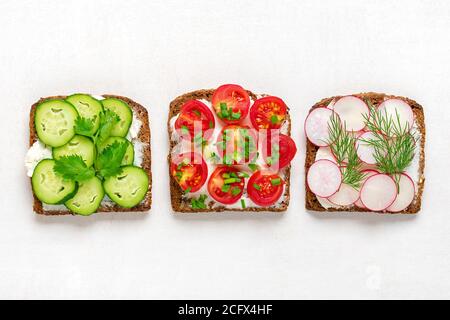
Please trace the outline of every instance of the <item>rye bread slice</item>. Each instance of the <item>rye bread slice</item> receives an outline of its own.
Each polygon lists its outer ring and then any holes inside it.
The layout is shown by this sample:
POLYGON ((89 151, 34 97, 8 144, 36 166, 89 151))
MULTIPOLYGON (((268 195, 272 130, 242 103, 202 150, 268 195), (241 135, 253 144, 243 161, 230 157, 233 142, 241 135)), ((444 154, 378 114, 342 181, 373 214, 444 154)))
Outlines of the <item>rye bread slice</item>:
MULTIPOLYGON (((114 95, 104 94, 103 98, 116 98, 121 100, 128 104, 133 111, 134 114, 142 123, 138 136, 139 141, 143 144, 143 159, 141 167, 144 169, 149 177, 149 189, 142 203, 133 208, 123 208, 115 204, 107 205, 102 205, 97 209, 96 213, 115 212, 144 212, 150 210, 152 201, 152 184, 151 161, 151 156, 150 143, 151 137, 150 133, 148 112, 145 107, 126 97, 114 95)), ((65 99, 67 96, 54 96, 50 97, 42 98, 31 106, 29 126, 30 136, 29 142, 30 148, 38 139, 34 124, 36 107, 41 103, 47 100, 56 99, 65 99)), ((37 214, 46 215, 73 215, 69 210, 45 210, 42 203, 33 193, 33 209, 37 214)))
MULTIPOLYGON (((182 106, 186 101, 197 99, 203 99, 211 102, 212 96, 215 90, 213 89, 204 89, 187 93, 178 97, 170 103, 167 127, 168 125, 169 140, 170 148, 168 158, 170 184, 171 204, 174 212, 185 213, 208 213, 229 211, 238 212, 282 212, 286 211, 289 205, 290 195, 290 175, 291 165, 285 168, 286 172, 286 181, 284 193, 282 196, 284 199, 279 205, 265 208, 254 207, 242 209, 243 208, 228 208, 223 205, 217 205, 213 207, 214 201, 207 203, 207 209, 194 209, 192 208, 189 200, 183 197, 183 191, 170 172, 171 156, 172 149, 176 146, 176 142, 171 139, 172 133, 172 129, 170 124, 170 120, 179 113, 182 106)), ((291 121, 288 107, 288 113, 286 119, 288 123, 288 135, 291 136, 291 121)), ((252 100, 257 100, 257 95, 252 92, 247 90, 248 93, 252 100)), ((268 95, 260 95, 260 97, 266 96, 268 95)))
MULTIPOLYGON (((420 144, 416 150, 419 154, 419 179, 417 182, 417 190, 416 195, 411 204, 404 210, 396 213, 401 214, 414 214, 420 211, 421 207, 422 197, 425 179, 424 175, 425 159, 425 146, 426 134, 423 107, 415 101, 411 99, 403 97, 378 93, 369 92, 367 93, 353 94, 355 96, 365 100, 369 99, 374 106, 378 106, 385 98, 398 98, 408 103, 411 107, 415 116, 417 126, 421 136, 420 144)), ((341 208, 324 208, 318 201, 316 195, 309 190, 306 180, 308 170, 315 160, 316 153, 319 148, 306 139, 305 177, 305 206, 307 210, 325 212, 372 212, 371 210, 360 208, 354 205, 341 208)), ((336 96, 334 97, 326 98, 315 104, 310 110, 320 107, 326 107, 332 100, 340 98, 342 96, 336 96)), ((394 214, 394 213, 382 211, 376 213, 394 214)))

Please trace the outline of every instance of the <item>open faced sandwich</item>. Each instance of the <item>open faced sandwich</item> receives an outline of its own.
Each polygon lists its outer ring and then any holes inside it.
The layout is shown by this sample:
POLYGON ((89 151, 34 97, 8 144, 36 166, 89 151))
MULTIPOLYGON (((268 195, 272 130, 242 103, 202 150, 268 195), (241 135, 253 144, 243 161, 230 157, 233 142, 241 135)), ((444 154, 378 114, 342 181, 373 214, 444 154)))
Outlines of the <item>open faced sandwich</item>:
POLYGON ((168 158, 169 166, 171 201, 174 212, 262 211, 285 211, 289 203, 290 173, 290 163, 296 153, 296 146, 290 135, 291 123, 288 108, 284 101, 277 97, 265 95, 257 95, 234 84, 221 85, 217 90, 199 90, 182 95, 171 102, 168 123, 170 150, 168 158))
POLYGON ((74 214, 87 216, 97 212, 113 212, 148 211, 151 206, 151 173, 150 132, 147 109, 128 98, 113 95, 93 96, 86 94, 75 94, 70 96, 61 96, 42 98, 32 106, 30 114, 30 147, 25 160, 28 175, 31 179, 34 201, 34 211, 39 214, 50 215, 74 214))
POLYGON ((315 211, 354 211, 388 213, 417 213, 420 209, 424 184, 425 146, 425 126, 423 108, 416 102, 407 98, 375 93, 364 93, 347 96, 340 96, 324 99, 312 107, 305 121, 305 132, 307 143, 305 167, 306 193, 306 208, 315 211))

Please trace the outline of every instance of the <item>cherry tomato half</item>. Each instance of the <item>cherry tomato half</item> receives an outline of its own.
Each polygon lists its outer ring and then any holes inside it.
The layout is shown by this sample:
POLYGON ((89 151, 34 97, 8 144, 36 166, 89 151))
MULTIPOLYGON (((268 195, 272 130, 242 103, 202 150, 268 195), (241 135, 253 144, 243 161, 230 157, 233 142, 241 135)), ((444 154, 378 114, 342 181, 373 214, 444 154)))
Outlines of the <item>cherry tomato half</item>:
POLYGON ((277 170, 281 169, 287 166, 292 160, 296 154, 297 150, 295 143, 292 138, 286 135, 279 133, 272 133, 273 134, 267 136, 263 142, 263 146, 262 151, 263 158, 268 167, 277 170))
POLYGON ((216 89, 212 97, 212 105, 217 115, 220 119, 226 123, 231 124, 235 124, 241 122, 248 114, 250 103, 250 99, 248 93, 243 88, 238 85, 230 84, 226 84, 228 85, 223 85, 216 89))
POLYGON ((243 193, 245 184, 245 180, 246 174, 241 173, 238 169, 228 166, 220 166, 212 173, 208 183, 208 191, 212 198, 221 203, 226 204, 232 204, 238 201, 241 197, 243 193))
POLYGON ((247 187, 247 192, 251 200, 256 204, 262 206, 269 206, 275 203, 281 196, 283 192, 284 180, 277 174, 259 171, 256 171, 251 177, 248 182, 247 187))
POLYGON ((286 104, 279 98, 271 96, 267 96, 256 100, 250 110, 250 119, 253 126, 257 129, 279 129, 286 118, 287 108, 286 104))
POLYGON ((203 186, 207 179, 208 173, 208 169, 206 164, 202 156, 197 153, 192 152, 190 153, 183 153, 178 155, 172 156, 171 171, 172 175, 180 186, 185 192, 196 192, 203 186))
POLYGON ((243 164, 251 162, 257 155, 257 136, 256 131, 247 126, 231 125, 226 125, 218 135, 216 144, 219 156, 222 160, 224 164, 232 165, 233 164, 243 164))
POLYGON ((215 121, 214 116, 209 108, 203 102, 196 100, 189 100, 181 108, 180 113, 175 123, 175 128, 181 137, 188 140, 201 139, 202 138, 208 140, 211 136, 215 127, 215 121))

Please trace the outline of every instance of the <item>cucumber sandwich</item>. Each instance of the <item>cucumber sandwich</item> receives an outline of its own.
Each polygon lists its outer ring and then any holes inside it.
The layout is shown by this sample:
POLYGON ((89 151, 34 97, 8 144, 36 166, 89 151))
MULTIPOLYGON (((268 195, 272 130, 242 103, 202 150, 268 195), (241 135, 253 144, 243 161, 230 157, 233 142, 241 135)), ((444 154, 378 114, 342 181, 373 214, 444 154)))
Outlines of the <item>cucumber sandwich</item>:
POLYGON ((142 106, 128 98, 113 95, 93 96, 86 94, 76 94, 69 96, 59 96, 42 98, 32 106, 30 114, 30 148, 26 157, 27 174, 31 179, 34 201, 33 209, 36 213, 46 215, 56 215, 73 214, 86 216, 100 212, 137 212, 148 211, 151 206, 151 164, 149 120, 147 110, 142 106))

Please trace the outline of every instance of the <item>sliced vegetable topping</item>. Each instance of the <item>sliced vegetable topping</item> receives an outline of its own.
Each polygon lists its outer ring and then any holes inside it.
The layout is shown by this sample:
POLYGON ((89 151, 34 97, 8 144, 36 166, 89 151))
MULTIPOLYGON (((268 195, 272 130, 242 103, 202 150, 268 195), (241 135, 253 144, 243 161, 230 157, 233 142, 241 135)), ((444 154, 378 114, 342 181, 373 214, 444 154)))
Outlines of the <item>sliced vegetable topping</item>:
POLYGON ((346 130, 356 132, 364 129, 365 125, 365 119, 369 114, 369 109, 366 103, 361 99, 354 96, 345 96, 336 101, 333 107, 334 112, 338 114, 340 118, 346 125, 346 130))
MULTIPOLYGON (((390 118, 394 121, 396 126, 402 131, 409 131, 413 127, 414 123, 414 114, 410 106, 404 101, 400 99, 387 99, 379 105, 378 110, 385 118, 390 118)), ((396 134, 395 132, 391 132, 391 136, 395 136, 396 134)))
POLYGON ((94 176, 90 179, 79 183, 79 186, 77 192, 74 197, 64 203, 68 209, 77 214, 87 216, 93 214, 98 208, 100 206, 105 193, 100 179, 94 176))
POLYGON ((332 110, 323 107, 319 107, 312 110, 307 117, 305 121, 305 134, 309 141, 315 145, 320 147, 324 147, 330 144, 329 126, 330 118, 335 114, 332 110))
POLYGON ((92 121, 92 126, 85 133, 77 132, 78 134, 82 134, 87 136, 91 136, 95 134, 99 128, 100 122, 100 114, 103 110, 102 103, 98 100, 89 95, 85 94, 75 94, 66 98, 66 101, 72 104, 75 108, 82 119, 88 119, 92 121))
POLYGON ((225 166, 218 166, 212 174, 208 182, 208 191, 212 198, 221 203, 226 204, 232 204, 238 201, 241 197, 244 191, 245 181, 245 176, 237 169, 233 167, 225 166))
POLYGON ((184 153, 177 155, 172 155, 171 173, 172 175, 180 186, 186 193, 198 191, 204 184, 208 176, 208 169, 206 164, 202 156, 197 153, 184 153))
POLYGON ((64 145, 72 139, 75 134, 74 128, 78 113, 71 103, 61 100, 49 100, 41 103, 37 106, 35 114, 35 126, 37 134, 40 140, 45 144, 52 147, 59 147, 64 145))
POLYGON ((341 185, 342 181, 342 174, 340 169, 337 164, 329 160, 318 160, 312 164, 308 171, 307 176, 307 183, 310 190, 315 194, 320 197, 327 198, 331 196, 338 191, 341 185))
POLYGON ((360 196, 363 205, 368 209, 374 211, 380 211, 385 210, 394 203, 397 196, 397 187, 395 181, 389 175, 383 174, 377 174, 368 178, 363 185, 361 189, 360 196))
POLYGON ((253 125, 256 129, 280 129, 283 123, 286 118, 287 111, 287 107, 285 103, 279 98, 271 96, 265 97, 256 100, 250 110, 250 118, 253 125))
POLYGON ((242 121, 247 115, 250 104, 250 99, 248 93, 241 87, 237 85, 231 84, 226 84, 228 85, 223 85, 216 89, 212 97, 212 102, 213 108, 217 114, 218 118, 227 123, 232 124, 238 123, 242 121))
MULTIPOLYGON (((32 185, 33 191, 37 198, 44 203, 51 204, 57 204, 65 202, 75 194, 77 186, 76 182, 72 180, 68 180, 57 174, 54 169, 55 165, 55 160, 50 159, 46 159, 39 162, 34 171, 32 178, 32 185)), ((84 166, 84 162, 80 159, 81 162, 84 166)))
POLYGON ((226 125, 222 130, 217 139, 217 144, 218 156, 222 159, 222 163, 227 165, 238 164, 243 164, 253 162, 257 155, 257 136, 254 130, 250 129, 248 126, 230 125, 226 125))
POLYGON ((175 123, 175 128, 181 137, 188 140, 199 140, 203 139, 208 140, 211 136, 215 127, 215 119, 210 109, 203 103, 197 100, 189 100, 182 107, 179 115, 175 123))
POLYGON ((53 148, 53 158, 57 160, 61 158, 62 156, 77 155, 81 156, 86 165, 89 167, 93 165, 96 154, 95 146, 91 139, 80 135, 75 135, 68 143, 61 147, 53 148))
POLYGON ((121 173, 117 175, 106 178, 103 185, 106 193, 116 203, 122 207, 127 208, 131 208, 137 206, 146 196, 149 186, 149 179, 147 173, 141 168, 133 166, 122 167, 121 173))
POLYGON ((283 134, 273 133, 267 137, 263 142, 263 146, 262 151, 264 160, 268 167, 272 169, 281 169, 287 166, 292 160, 296 154, 297 150, 295 143, 289 136, 283 134))
POLYGON ((126 136, 131 125, 133 118, 133 114, 131 108, 123 101, 119 99, 115 98, 108 98, 101 101, 104 108, 113 112, 119 117, 119 122, 114 124, 111 129, 110 134, 111 136, 115 136, 124 137, 126 136))
POLYGON ((273 205, 280 198, 283 193, 284 186, 284 182, 278 174, 270 173, 267 172, 257 171, 251 177, 248 182, 247 191, 250 198, 257 205, 265 207, 273 205))

